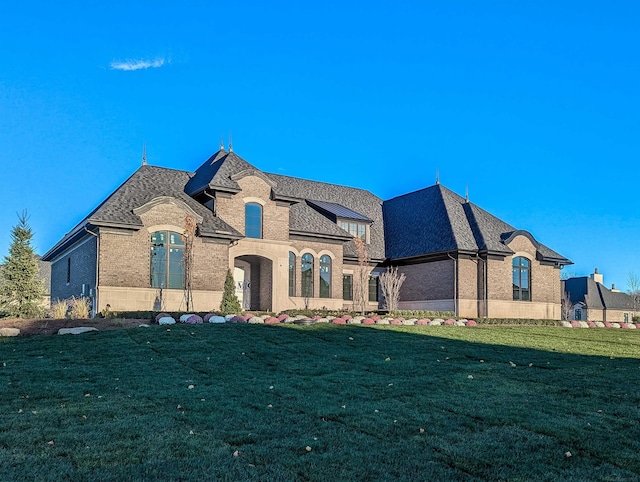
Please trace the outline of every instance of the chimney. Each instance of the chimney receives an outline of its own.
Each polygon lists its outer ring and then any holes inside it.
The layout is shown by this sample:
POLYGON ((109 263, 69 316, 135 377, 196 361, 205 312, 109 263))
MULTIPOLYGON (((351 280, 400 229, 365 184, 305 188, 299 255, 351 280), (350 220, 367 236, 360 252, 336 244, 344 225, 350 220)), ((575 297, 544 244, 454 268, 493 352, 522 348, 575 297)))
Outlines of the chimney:
POLYGON ((594 268, 594 273, 590 275, 591 279, 598 283, 603 284, 603 275, 599 273, 598 272, 598 268, 594 268))
POLYGON ((618 293, 621 291, 615 288, 615 284, 612 284, 611 288, 611 292, 615 292, 618 293))

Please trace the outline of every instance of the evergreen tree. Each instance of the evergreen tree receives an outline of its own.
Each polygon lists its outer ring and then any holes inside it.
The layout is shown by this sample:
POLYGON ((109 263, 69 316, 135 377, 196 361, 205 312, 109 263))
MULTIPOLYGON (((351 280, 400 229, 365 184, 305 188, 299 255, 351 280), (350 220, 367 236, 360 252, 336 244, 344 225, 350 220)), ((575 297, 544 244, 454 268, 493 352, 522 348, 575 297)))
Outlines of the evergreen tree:
POLYGON ((5 256, 5 262, 1 273, 0 294, 0 305, 5 314, 12 317, 27 318, 35 318, 43 315, 44 311, 42 304, 44 292, 43 282, 39 275, 38 259, 31 245, 33 234, 31 229, 27 222, 28 218, 26 210, 18 216, 19 222, 12 230, 11 234, 12 240, 9 250, 9 256, 5 256))
POLYGON ((220 307, 220 310, 223 315, 236 314, 240 314, 242 310, 240 303, 235 293, 235 282, 231 270, 229 269, 226 276, 223 294, 220 307))

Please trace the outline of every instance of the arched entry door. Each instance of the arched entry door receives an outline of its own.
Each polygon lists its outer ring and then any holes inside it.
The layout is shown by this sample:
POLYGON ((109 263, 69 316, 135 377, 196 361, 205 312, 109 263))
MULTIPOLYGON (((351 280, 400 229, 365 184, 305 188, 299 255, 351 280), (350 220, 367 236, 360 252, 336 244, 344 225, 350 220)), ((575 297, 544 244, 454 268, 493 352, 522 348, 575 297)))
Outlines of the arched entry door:
POLYGON ((272 281, 273 264, 271 260, 267 258, 255 255, 245 255, 234 258, 234 278, 236 285, 236 293, 242 305, 243 309, 247 310, 268 311, 272 311, 272 281))

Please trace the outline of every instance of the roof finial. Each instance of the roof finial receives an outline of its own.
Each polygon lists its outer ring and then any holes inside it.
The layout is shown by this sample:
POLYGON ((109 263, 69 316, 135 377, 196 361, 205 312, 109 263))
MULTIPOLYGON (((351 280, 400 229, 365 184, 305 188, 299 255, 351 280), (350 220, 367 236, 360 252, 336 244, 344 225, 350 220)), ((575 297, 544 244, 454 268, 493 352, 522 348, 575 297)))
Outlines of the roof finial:
POLYGON ((229 152, 233 152, 232 139, 232 133, 230 130, 229 137, 229 152))
POLYGON ((220 150, 224 150, 224 146, 223 137, 221 134, 220 139, 220 150))
POLYGON ((146 150, 146 142, 144 142, 143 145, 142 166, 147 165, 146 150))
POLYGON ((440 184, 439 175, 439 170, 440 169, 436 168, 436 185, 439 185, 440 184))
POLYGON ((465 194, 465 202, 468 203, 469 203, 469 191, 468 184, 466 185, 465 194))

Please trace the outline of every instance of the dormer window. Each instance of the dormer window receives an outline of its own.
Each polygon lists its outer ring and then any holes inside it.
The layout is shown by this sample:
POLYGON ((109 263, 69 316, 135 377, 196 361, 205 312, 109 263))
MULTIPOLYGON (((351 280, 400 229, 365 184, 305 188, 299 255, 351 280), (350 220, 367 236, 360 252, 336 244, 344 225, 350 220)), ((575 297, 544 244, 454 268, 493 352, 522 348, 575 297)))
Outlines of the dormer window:
POLYGON ((354 237, 358 237, 366 242, 366 224, 352 221, 341 220, 339 224, 341 228, 348 232, 354 237))

